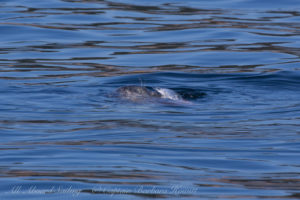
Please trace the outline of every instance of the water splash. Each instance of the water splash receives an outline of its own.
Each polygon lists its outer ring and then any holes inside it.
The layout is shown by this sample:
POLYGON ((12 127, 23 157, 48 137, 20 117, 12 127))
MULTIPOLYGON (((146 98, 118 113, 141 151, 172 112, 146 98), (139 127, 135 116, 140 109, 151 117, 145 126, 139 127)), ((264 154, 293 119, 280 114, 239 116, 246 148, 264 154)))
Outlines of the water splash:
POLYGON ((155 90, 161 94, 161 98, 168 99, 176 101, 180 100, 181 101, 183 100, 181 96, 174 91, 170 89, 164 88, 154 88, 155 90))

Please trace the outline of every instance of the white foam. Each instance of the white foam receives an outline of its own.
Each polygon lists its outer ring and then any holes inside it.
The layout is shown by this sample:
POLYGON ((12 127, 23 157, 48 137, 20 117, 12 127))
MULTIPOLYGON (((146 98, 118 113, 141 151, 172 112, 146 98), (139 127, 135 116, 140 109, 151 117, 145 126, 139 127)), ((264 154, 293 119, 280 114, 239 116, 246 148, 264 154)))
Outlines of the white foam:
POLYGON ((182 100, 181 96, 174 91, 166 88, 154 88, 155 90, 161 94, 161 98, 170 99, 170 100, 174 100, 179 101, 177 100, 182 100))

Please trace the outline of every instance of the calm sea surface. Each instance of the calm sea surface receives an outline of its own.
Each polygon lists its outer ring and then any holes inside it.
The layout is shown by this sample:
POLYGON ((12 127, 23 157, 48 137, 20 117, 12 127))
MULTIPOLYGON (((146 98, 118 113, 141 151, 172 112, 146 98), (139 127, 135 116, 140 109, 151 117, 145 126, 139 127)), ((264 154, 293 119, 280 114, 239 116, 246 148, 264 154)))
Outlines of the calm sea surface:
POLYGON ((7 200, 15 199, 70 200, 126 199, 131 200, 154 199, 300 199, 300 11, 300 0, 273 1, 269 0, 189 0, 185 1, 173 0, 122 0, 0 0, 0 199, 7 200), (129 85, 139 85, 172 89, 191 103, 187 105, 169 104, 154 101, 130 102, 116 98, 115 92, 117 88, 129 85))

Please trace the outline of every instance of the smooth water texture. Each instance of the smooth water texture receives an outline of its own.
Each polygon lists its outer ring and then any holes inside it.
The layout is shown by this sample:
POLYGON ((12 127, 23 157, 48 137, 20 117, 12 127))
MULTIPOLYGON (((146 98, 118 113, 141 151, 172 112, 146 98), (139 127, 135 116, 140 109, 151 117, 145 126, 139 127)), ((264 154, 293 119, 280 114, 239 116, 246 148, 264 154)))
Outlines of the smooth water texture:
POLYGON ((185 1, 173 0, 123 0, 39 0, 1 0, 0 8, 0 199, 33 199, 53 200, 70 199, 74 200, 125 199, 294 199, 300 198, 300 47, 300 2, 296 0, 275 1, 267 0, 189 0, 185 1), (129 85, 171 89, 190 104, 173 103, 156 100, 124 101, 116 94, 117 88, 129 85))

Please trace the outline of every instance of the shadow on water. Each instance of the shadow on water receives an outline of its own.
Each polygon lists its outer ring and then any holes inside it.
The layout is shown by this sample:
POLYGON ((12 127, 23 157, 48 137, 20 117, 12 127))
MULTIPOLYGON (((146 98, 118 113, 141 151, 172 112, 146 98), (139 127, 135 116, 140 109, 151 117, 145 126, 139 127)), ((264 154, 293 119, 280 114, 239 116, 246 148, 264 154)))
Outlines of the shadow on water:
POLYGON ((148 198, 167 199, 187 198, 192 199, 299 199, 299 126, 300 104, 299 43, 300 17, 298 1, 288 0, 283 3, 264 1, 198 1, 190 0, 183 2, 175 0, 149 1, 99 1, 95 0, 5 1, 0 2, 0 113, 1 146, 0 151, 0 199, 59 199, 67 197, 78 199, 144 199, 148 198), (189 106, 171 106, 154 101, 126 103, 112 95, 118 88, 130 85, 165 88, 175 91, 184 99, 194 103, 189 106))

